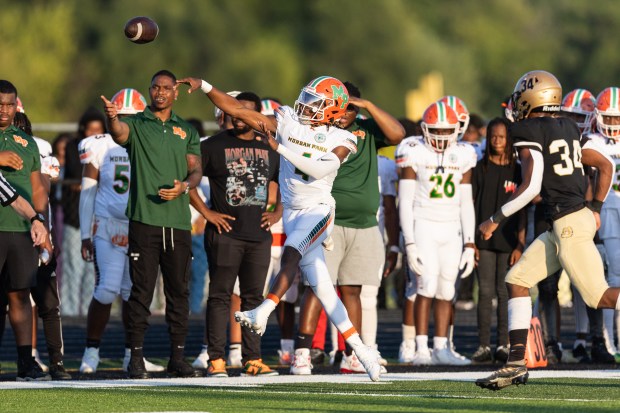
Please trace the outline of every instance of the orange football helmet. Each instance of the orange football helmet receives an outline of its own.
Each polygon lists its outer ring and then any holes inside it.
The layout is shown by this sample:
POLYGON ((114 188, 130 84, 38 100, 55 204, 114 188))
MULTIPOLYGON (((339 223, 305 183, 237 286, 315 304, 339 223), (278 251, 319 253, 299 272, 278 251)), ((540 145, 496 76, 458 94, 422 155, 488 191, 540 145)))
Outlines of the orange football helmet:
POLYGON ((599 93, 596 100, 597 101, 596 110, 596 118, 598 131, 605 137, 616 140, 620 140, 620 88, 616 87, 608 87, 599 93))
POLYGON ((261 113, 266 116, 275 116, 275 110, 282 105, 278 102, 272 99, 264 99, 262 100, 261 101, 261 113))
POLYGON ((463 136, 463 135, 467 129, 470 119, 469 112, 464 102, 458 97, 448 95, 450 96, 445 96, 440 99, 439 102, 443 102, 446 104, 456 112, 460 124, 459 133, 459 138, 463 136))
POLYGON ((456 112, 448 105, 445 102, 439 101, 430 105, 425 111, 422 118, 421 126, 426 143, 429 148, 437 152, 443 152, 458 139, 460 123, 456 112))
POLYGON ((575 120, 582 134, 586 134, 590 132, 595 119, 596 99, 590 91, 578 88, 568 93, 563 99, 561 107, 561 113, 565 116, 575 120))
POLYGON ((294 105, 294 109, 300 122, 304 124, 332 124, 345 114, 349 99, 348 91, 344 84, 339 80, 335 78, 327 76, 322 76, 313 80, 303 88, 299 96, 294 105))
POLYGON ((121 115, 133 115, 144 111, 147 106, 147 100, 136 90, 131 88, 127 88, 121 90, 114 95, 111 102, 115 104, 117 108, 117 113, 121 115))

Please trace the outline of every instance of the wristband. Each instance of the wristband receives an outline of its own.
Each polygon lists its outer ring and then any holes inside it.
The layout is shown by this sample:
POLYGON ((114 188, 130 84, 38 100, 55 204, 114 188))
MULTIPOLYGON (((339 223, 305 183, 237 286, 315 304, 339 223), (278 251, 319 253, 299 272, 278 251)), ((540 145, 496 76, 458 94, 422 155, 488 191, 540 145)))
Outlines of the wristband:
POLYGON ((600 214, 603 205, 603 201, 601 201, 593 199, 590 203, 589 206, 589 207, 592 211, 600 214))
POLYGON ((200 87, 202 91, 206 94, 207 94, 212 91, 213 87, 213 86, 204 80, 202 80, 201 87, 200 87))
POLYGON ((501 209, 499 210, 489 218, 491 222, 495 224, 499 224, 502 220, 506 218, 506 216, 502 213, 501 209))
POLYGON ((400 253, 400 248, 396 245, 390 245, 388 249, 390 253, 400 253))

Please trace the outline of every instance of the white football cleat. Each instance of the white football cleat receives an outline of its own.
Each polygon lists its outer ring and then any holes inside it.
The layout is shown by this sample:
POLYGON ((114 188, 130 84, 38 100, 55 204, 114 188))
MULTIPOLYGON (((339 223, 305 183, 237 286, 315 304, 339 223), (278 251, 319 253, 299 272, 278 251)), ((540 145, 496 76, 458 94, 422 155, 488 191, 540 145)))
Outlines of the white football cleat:
POLYGON ((471 361, 463 357, 463 358, 458 357, 453 354, 450 348, 446 347, 441 349, 434 349, 432 355, 432 364, 435 365, 465 366, 470 365, 471 361))
POLYGON ((81 365, 80 364, 79 372, 83 374, 91 374, 96 373, 98 365, 100 360, 99 353, 99 349, 92 347, 87 347, 84 352, 81 365))
POLYGON ((412 362, 411 361, 412 365, 430 365, 432 364, 432 360, 431 351, 428 349, 424 350, 417 350, 414 355, 412 362))
MULTIPOLYGON (((165 367, 155 364, 151 362, 144 358, 144 362, 145 368, 147 372, 163 372, 165 369, 165 367)), ((123 363, 122 367, 124 372, 128 372, 128 368, 130 361, 131 355, 131 351, 129 348, 125 348, 125 354, 123 359, 123 363)))
POLYGON ((263 335, 266 329, 269 313, 260 306, 252 310, 246 311, 240 312, 242 311, 235 312, 235 320, 243 326, 249 328, 253 332, 261 336, 263 335))
MULTIPOLYGON (((372 381, 378 381, 380 377, 381 373, 382 367, 379 363, 379 359, 380 357, 377 351, 370 347, 364 345, 360 345, 354 350, 354 354, 361 363, 372 381)), ((343 361, 348 357, 343 356, 343 361)))
POLYGON ((192 363, 192 367, 199 369, 207 369, 208 367, 209 358, 208 349, 204 344, 200 353, 192 363))
POLYGON ((300 348, 295 351, 292 363, 291 362, 290 373, 293 375, 311 375, 313 366, 311 365, 310 350, 307 348, 300 348))
POLYGON ((407 340, 402 340, 399 350, 399 363, 412 363, 415 355, 415 339, 411 339, 407 340))

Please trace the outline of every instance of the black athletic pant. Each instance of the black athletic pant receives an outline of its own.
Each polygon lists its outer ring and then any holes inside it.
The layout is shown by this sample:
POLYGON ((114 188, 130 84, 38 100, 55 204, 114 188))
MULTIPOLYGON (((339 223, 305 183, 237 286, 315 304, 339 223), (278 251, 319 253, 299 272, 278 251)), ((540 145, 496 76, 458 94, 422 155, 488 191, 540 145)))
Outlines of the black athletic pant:
POLYGON ((166 318, 172 348, 180 348, 184 347, 188 329, 189 305, 189 294, 188 287, 190 275, 191 253, 191 235, 189 230, 157 227, 130 220, 129 227, 129 251, 130 277, 133 284, 127 306, 128 312, 127 335, 128 341, 132 348, 142 348, 146 331, 148 327, 149 308, 152 301, 159 267, 162 271, 166 303, 166 318))
POLYGON ((42 319, 44 332, 50 361, 51 364, 57 364, 63 360, 63 355, 62 353, 63 345, 61 319, 59 305, 60 305, 56 273, 57 259, 52 253, 52 261, 47 265, 42 265, 38 268, 37 275, 37 285, 31 291, 32 298, 37 306, 38 312, 38 316, 42 319))
MULTIPOLYGON (((209 296, 207 301, 206 322, 208 348, 210 359, 225 358, 226 334, 230 308, 230 300, 237 276, 239 277, 241 304, 241 310, 245 311, 253 309, 263 301, 263 294, 271 253, 271 236, 261 242, 255 242, 238 240, 219 233, 208 225, 205 234, 205 247, 208 257, 210 282, 209 287, 209 296)), ((261 357, 260 353, 261 337, 253 333, 248 329, 242 329, 242 353, 244 361, 257 359, 261 357)))
POLYGON ((477 271, 479 290, 479 298, 477 312, 479 340, 479 344, 483 346, 490 346, 490 338, 492 314, 492 300, 497 294, 497 344, 507 346, 509 342, 508 337, 508 293, 505 282, 505 278, 508 271, 510 253, 499 252, 488 250, 479 250, 480 257, 477 271))

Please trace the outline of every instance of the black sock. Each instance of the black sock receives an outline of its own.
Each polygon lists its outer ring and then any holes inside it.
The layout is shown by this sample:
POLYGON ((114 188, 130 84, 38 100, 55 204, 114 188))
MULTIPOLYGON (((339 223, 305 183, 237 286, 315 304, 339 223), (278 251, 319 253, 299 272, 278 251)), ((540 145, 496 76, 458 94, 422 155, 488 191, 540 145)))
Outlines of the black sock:
POLYGON ((91 348, 89 347, 98 348, 100 347, 101 340, 92 339, 88 339, 87 337, 86 343, 86 347, 91 348))
POLYGON ((307 334, 303 334, 299 333, 296 337, 295 342, 295 349, 302 348, 311 348, 313 339, 313 335, 307 334))
POLYGON ((509 356, 507 362, 522 361, 525 359, 525 353, 528 333, 528 329, 520 329, 516 330, 511 330, 509 333, 510 347, 510 351, 509 356))
POLYGON ((27 360, 31 358, 32 358, 32 345, 25 345, 23 346, 17 346, 17 351, 18 359, 23 360, 27 360))

